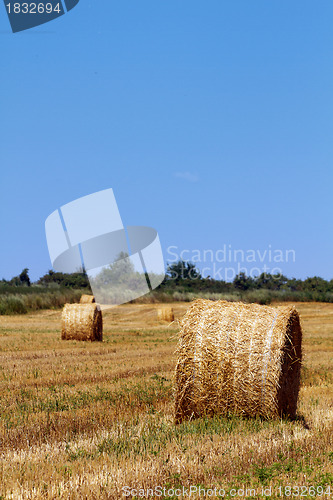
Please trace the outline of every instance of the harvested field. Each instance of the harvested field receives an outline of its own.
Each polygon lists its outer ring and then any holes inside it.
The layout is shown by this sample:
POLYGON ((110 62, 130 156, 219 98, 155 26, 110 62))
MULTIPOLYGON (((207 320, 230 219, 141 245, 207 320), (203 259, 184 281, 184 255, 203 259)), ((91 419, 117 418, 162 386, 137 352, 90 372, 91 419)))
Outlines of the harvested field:
MULTIPOLYGON (((272 498, 284 498, 278 492, 278 486, 316 487, 316 492, 333 490, 333 304, 297 303, 303 327, 303 362, 298 417, 295 421, 216 417, 202 418, 174 426, 172 379, 176 361, 177 321, 170 325, 159 322, 157 315, 158 304, 120 306, 103 312, 104 333, 102 342, 61 341, 61 311, 43 311, 23 316, 0 316, 0 440, 1 444, 0 497, 7 499, 124 499, 124 487, 135 490, 127 498, 140 498, 139 489, 160 487, 168 489, 199 487, 224 489, 228 498, 231 489, 252 488, 256 493, 242 498, 261 498, 261 489, 272 487, 272 498)), ((184 314, 190 304, 173 303, 176 321, 184 314)), ((177 498, 167 494, 161 498, 177 498)), ((193 493, 191 498, 200 498, 193 493)))

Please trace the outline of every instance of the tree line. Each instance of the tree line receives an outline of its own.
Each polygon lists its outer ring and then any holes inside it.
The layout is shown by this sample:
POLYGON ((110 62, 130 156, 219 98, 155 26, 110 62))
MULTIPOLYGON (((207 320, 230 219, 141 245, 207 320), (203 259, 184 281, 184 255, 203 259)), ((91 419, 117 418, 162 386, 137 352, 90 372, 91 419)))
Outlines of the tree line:
MULTIPOLYGON (((289 278, 281 274, 277 275, 273 275, 268 273, 263 273, 255 277, 248 276, 244 273, 240 273, 230 282, 209 278, 204 278, 193 263, 180 260, 178 262, 167 264, 166 277, 156 290, 168 292, 176 291, 193 292, 198 292, 202 291, 219 293, 232 292, 244 292, 254 290, 263 290, 294 292, 307 292, 323 294, 329 293, 333 293, 333 278, 329 281, 317 276, 309 277, 304 280, 293 278, 289 278)), ((32 283, 29 277, 29 269, 25 267, 19 275, 14 277, 10 280, 1 279, 0 284, 4 286, 17 287, 27 287, 34 286, 50 288, 56 287, 78 289, 90 289, 89 279, 84 269, 78 272, 69 274, 57 272, 50 270, 36 282, 32 283)))

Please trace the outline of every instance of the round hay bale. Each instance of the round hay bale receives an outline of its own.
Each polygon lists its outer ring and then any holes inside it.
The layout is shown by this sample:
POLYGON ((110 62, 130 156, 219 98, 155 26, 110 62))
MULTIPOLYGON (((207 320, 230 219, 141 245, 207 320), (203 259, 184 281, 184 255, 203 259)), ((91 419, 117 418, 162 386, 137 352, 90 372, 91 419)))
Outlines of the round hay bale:
POLYGON ((95 304, 65 304, 62 315, 62 331, 61 336, 62 340, 71 340, 94 341, 102 341, 103 331, 102 313, 99 305, 95 304))
POLYGON ((217 413, 224 415, 262 416, 266 418, 285 416, 295 417, 300 381, 300 374, 302 354, 302 332, 298 313, 292 305, 276 308, 262 305, 203 300, 199 299, 191 304, 180 324, 181 328, 177 350, 178 359, 174 379, 175 405, 175 420, 177 424, 184 420, 217 413))
POLYGON ((174 313, 173 309, 169 307, 164 307, 166 308, 162 308, 158 309, 158 319, 162 321, 166 321, 170 323, 174 321, 174 313))
POLYGON ((83 294, 80 299, 80 303, 83 304, 95 303, 95 297, 93 295, 89 295, 83 294))

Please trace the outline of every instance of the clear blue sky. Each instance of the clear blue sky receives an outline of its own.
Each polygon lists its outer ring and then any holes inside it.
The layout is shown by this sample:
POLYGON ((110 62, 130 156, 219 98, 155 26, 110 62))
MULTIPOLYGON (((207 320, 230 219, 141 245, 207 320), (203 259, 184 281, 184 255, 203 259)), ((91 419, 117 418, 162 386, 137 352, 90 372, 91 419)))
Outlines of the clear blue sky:
POLYGON ((44 234, 44 220, 56 208, 81 196, 112 186, 125 224, 153 226, 158 230, 166 259, 169 245, 188 250, 205 249, 219 250, 226 244, 235 249, 295 249, 295 262, 283 263, 282 270, 289 276, 301 278, 316 275, 333 279, 332 170, 333 150, 333 4, 331 0, 208 0, 93 1, 81 0, 77 7, 62 17, 33 30, 12 35, 4 6, 0 6, 1 79, 0 115, 1 222, 0 276, 9 279, 27 266, 34 281, 51 267, 44 234))

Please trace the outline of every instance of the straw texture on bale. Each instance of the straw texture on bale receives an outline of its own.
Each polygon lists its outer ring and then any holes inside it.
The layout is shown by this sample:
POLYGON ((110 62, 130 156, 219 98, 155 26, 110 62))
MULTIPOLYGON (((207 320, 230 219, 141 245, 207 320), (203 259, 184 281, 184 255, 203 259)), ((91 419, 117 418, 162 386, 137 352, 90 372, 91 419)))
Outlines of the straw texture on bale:
POLYGON ((158 319, 161 320, 171 322, 175 321, 174 320, 174 313, 172 308, 160 308, 162 309, 158 309, 158 319))
POLYGON ((246 416, 261 416, 267 418, 286 416, 295 417, 299 390, 302 353, 302 332, 298 313, 293 306, 273 307, 259 305, 206 300, 198 299, 191 304, 180 324, 181 328, 177 350, 178 358, 174 378, 175 406, 175 423, 188 419, 216 414, 246 416))
POLYGON ((80 299, 80 303, 83 304, 95 303, 95 297, 93 295, 89 295, 83 294, 80 299))
POLYGON ((98 304, 65 304, 62 315, 62 329, 61 338, 64 340, 100 341, 102 341, 103 333, 102 313, 98 304))

